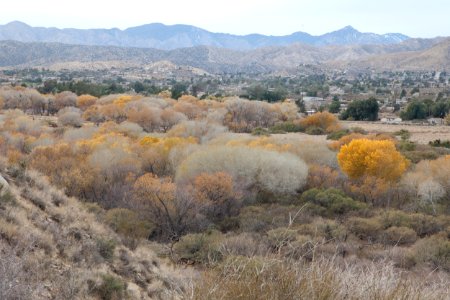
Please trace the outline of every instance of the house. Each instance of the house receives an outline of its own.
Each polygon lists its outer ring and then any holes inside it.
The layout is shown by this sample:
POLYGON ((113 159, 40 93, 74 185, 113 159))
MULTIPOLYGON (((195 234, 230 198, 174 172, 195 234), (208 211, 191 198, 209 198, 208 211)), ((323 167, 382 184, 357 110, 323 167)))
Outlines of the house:
POLYGON ((404 97, 400 99, 396 99, 395 102, 396 104, 401 105, 407 104, 408 100, 407 102, 407 99, 404 97))
POLYGON ((320 97, 303 97, 303 99, 306 109, 317 109, 321 106, 323 106, 326 104, 326 100, 320 97))

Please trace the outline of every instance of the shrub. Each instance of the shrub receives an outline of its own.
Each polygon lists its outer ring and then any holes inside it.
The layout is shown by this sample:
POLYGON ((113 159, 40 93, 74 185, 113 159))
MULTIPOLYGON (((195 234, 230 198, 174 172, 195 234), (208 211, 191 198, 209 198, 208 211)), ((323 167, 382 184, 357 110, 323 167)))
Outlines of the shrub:
POLYGON ((407 151, 414 151, 416 148, 416 144, 414 142, 408 141, 401 141, 399 145, 399 149, 404 152, 407 151))
POLYGON ((267 230, 272 222, 272 217, 265 215, 265 208, 261 206, 247 206, 242 209, 239 218, 239 226, 241 230, 249 232, 263 232, 267 230))
POLYGON ((407 227, 411 228, 411 216, 404 212, 396 210, 391 210, 381 215, 380 220, 384 228, 386 229, 393 226, 400 227, 407 227))
POLYGON ((336 141, 340 139, 344 136, 350 133, 351 132, 347 129, 343 130, 341 130, 330 133, 327 135, 327 139, 330 140, 336 140, 336 141))
POLYGON ((401 227, 393 226, 384 231, 383 236, 385 244, 386 243, 392 245, 403 245, 410 244, 414 243, 417 239, 417 235, 415 231, 407 227, 401 227))
POLYGON ((188 263, 213 264, 221 260, 223 256, 219 250, 220 245, 219 243, 223 237, 219 232, 215 231, 211 231, 206 233, 196 234, 189 234, 182 237, 174 246, 174 253, 176 257, 179 262, 188 263))
MULTIPOLYGON (((423 237, 428 235, 432 235, 441 231, 445 229, 445 220, 442 220, 433 216, 421 214, 412 214, 411 217, 410 225, 412 229, 414 229, 418 236, 423 237)), ((447 221, 448 223, 448 216, 447 221)))
POLYGON ((283 132, 304 132, 305 130, 304 126, 297 122, 282 122, 284 123, 279 123, 275 125, 270 128, 270 132, 274 133, 283 132))
POLYGON ((100 255, 106 260, 112 260, 114 255, 114 251, 116 246, 116 241, 115 241, 111 239, 106 239, 100 238, 98 239, 97 240, 97 249, 100 255))
POLYGON ((407 140, 411 137, 411 133, 408 130, 402 129, 401 130, 394 133, 395 136, 400 136, 402 140, 407 140))
POLYGON ((17 205, 17 201, 14 195, 8 190, 6 192, 0 193, 0 208, 7 206, 15 206, 17 205))
POLYGON ((305 131, 306 134, 313 135, 321 135, 325 134, 325 130, 319 127, 315 126, 310 126, 312 127, 308 127, 305 131))
POLYGON ((348 220, 347 225, 348 228, 351 233, 355 234, 358 238, 372 242, 376 241, 382 229, 382 224, 380 224, 379 220, 375 218, 366 219, 366 218, 353 217, 348 220))
POLYGON ((15 241, 20 237, 19 234, 20 233, 19 228, 15 225, 11 223, 7 222, 2 219, 0 219, 0 239, 3 239, 8 242, 11 243, 15 241))
POLYGON ((204 211, 207 217, 211 220, 218 223, 224 219, 224 218, 231 217, 238 214, 241 204, 240 197, 235 190, 233 179, 229 174, 222 172, 212 174, 202 173, 197 176, 194 181, 194 187, 196 199, 204 206, 204 211))
POLYGON ((367 205, 354 200, 347 196, 346 196, 344 192, 340 190, 332 188, 325 190, 321 190, 314 188, 303 193, 301 199, 302 202, 308 203, 308 209, 313 212, 320 215, 327 216, 331 217, 335 215, 342 215, 351 211, 359 210, 367 207, 367 205))
POLYGON ((134 247, 137 240, 147 238, 152 228, 151 224, 145 221, 139 220, 138 215, 134 212, 130 210, 122 208, 116 208, 108 211, 105 216, 105 222, 116 232, 124 237, 128 246, 134 247))
POLYGON ((450 140, 440 141, 442 140, 438 139, 434 141, 430 141, 429 144, 430 146, 437 147, 450 148, 450 140))
POLYGON ((446 222, 445 219, 440 219, 433 216, 421 214, 420 213, 410 214, 401 211, 393 210, 381 215, 380 220, 384 228, 395 227, 406 227, 410 228, 414 230, 418 236, 423 237, 429 235, 431 235, 443 230, 446 222))
POLYGON ((261 240, 259 236, 255 236, 249 233, 242 233, 238 235, 226 237, 224 241, 220 245, 220 251, 223 256, 237 255, 251 257, 255 255, 263 255, 268 252, 268 248, 266 243, 261 240))
POLYGON ((102 300, 115 300, 124 299, 126 295, 126 291, 127 285, 120 279, 118 277, 107 274, 101 275, 101 280, 102 280, 101 284, 92 288, 93 292, 97 294, 102 300))
POLYGON ((417 242, 413 247, 415 257, 418 262, 422 262, 429 263, 434 268, 440 268, 446 271, 450 271, 450 242, 448 238, 437 236, 433 236, 433 237, 422 239, 417 242))
POLYGON ((292 229, 281 227, 268 231, 267 233, 269 244, 274 250, 278 250, 290 243, 296 241, 297 231, 292 229))
POLYGON ((190 155, 178 168, 176 178, 178 183, 190 180, 202 173, 208 173, 225 172, 231 175, 235 182, 244 188, 251 188, 278 194, 295 194, 306 182, 308 167, 301 159, 294 155, 289 153, 281 153, 264 149, 236 146, 224 146, 220 147, 207 147, 190 155))
POLYGON ((335 131, 340 130, 340 126, 337 118, 333 114, 326 112, 320 112, 309 116, 305 118, 300 121, 300 125, 304 127, 306 133, 311 134, 320 134, 329 133, 335 131))
POLYGON ((251 133, 252 135, 257 136, 270 136, 270 131, 264 128, 258 127, 254 129, 253 129, 251 133))
POLYGON ((63 109, 58 112, 58 121, 61 125, 66 126, 81 127, 83 121, 81 117, 81 113, 79 109, 72 107, 68 107, 63 109))

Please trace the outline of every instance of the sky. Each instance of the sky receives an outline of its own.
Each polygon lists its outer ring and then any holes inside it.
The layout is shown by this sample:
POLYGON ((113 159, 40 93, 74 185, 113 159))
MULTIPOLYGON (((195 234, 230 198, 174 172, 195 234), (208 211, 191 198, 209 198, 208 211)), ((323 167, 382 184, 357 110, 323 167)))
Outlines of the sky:
POLYGON ((185 24, 197 26, 210 31, 238 34, 260 33, 270 35, 285 35, 300 31, 318 35, 350 25, 362 32, 386 33, 397 32, 413 37, 421 37, 450 36, 450 0, 248 0, 134 0, 118 1, 74 0, 70 1, 58 0, 16 0, 3 2, 0 9, 0 25, 16 20, 24 22, 32 26, 67 28, 126 28, 156 22, 167 24, 185 24))

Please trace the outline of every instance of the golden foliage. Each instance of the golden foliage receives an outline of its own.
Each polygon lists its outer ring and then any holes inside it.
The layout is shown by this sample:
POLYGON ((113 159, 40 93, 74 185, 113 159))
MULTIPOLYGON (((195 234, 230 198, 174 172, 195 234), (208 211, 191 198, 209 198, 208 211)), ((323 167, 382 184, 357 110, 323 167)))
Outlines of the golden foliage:
POLYGON ((95 104, 98 99, 97 97, 90 95, 86 94, 84 95, 80 95, 77 99, 77 107, 78 107, 83 110, 85 110, 89 107, 95 104))
POLYGON ((167 222, 171 230, 175 230, 176 225, 173 216, 177 213, 176 193, 176 185, 168 178, 160 178, 155 175, 150 173, 146 173, 137 179, 133 186, 134 203, 141 212, 145 214, 146 212, 151 219, 150 221, 158 225, 167 222))
POLYGON ((332 114, 328 112, 320 112, 309 116, 301 120, 300 124, 306 127, 318 127, 322 129, 326 132, 332 132, 340 129, 340 127, 338 119, 332 114))
POLYGON ((123 95, 114 100, 113 104, 118 106, 122 108, 128 103, 134 100, 134 97, 129 95, 123 95))
POLYGON ((200 174, 196 177, 194 181, 194 185, 196 192, 197 199, 205 203, 210 202, 217 204, 221 204, 234 197, 233 180, 232 176, 225 172, 219 172, 212 174, 204 173, 200 174))
POLYGON ((147 136, 147 137, 140 139, 139 144, 142 146, 151 146, 156 144, 160 142, 160 138, 147 136))
POLYGON ((242 139, 232 140, 227 143, 226 146, 247 146, 253 148, 260 148, 272 151, 285 152, 292 150, 292 145, 290 144, 281 144, 276 143, 269 137, 259 137, 261 138, 251 139, 242 139))
POLYGON ((348 145, 342 146, 338 156, 338 161, 341 168, 350 178, 357 179, 367 175, 370 176, 389 181, 394 181, 398 180, 408 167, 409 161, 407 160, 396 150, 395 145, 392 141, 386 140, 353 139, 348 145))
POLYGON ((125 111, 121 102, 118 104, 112 103, 101 106, 100 109, 101 114, 105 116, 107 119, 112 120, 118 123, 125 121, 127 119, 127 115, 125 111))
POLYGON ((168 137, 160 138, 147 136, 141 139, 140 138, 139 144, 144 147, 155 147, 162 151, 163 152, 168 154, 172 149, 178 146, 184 146, 190 144, 195 144, 197 143, 197 139, 193 137, 184 138, 180 137, 168 137))

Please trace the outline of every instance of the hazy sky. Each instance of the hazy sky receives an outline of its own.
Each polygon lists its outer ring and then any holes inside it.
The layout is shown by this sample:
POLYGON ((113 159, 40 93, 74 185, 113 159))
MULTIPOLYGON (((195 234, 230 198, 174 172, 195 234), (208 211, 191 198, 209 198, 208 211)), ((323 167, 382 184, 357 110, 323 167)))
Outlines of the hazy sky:
POLYGON ((361 31, 378 33, 399 32, 415 37, 450 36, 450 0, 229 0, 225 1, 219 0, 128 0, 116 1, 74 0, 70 1, 40 0, 15 0, 2 3, 0 9, 0 25, 15 20, 20 20, 33 26, 87 28, 108 28, 117 27, 123 29, 134 26, 156 22, 168 24, 186 24, 198 26, 210 31, 238 34, 260 33, 264 34, 281 35, 302 31, 317 35, 328 32, 350 25, 361 31))

